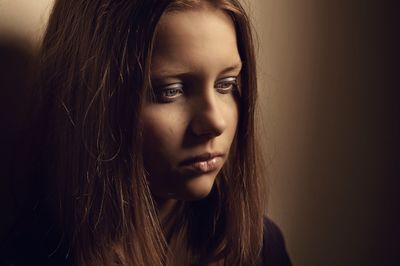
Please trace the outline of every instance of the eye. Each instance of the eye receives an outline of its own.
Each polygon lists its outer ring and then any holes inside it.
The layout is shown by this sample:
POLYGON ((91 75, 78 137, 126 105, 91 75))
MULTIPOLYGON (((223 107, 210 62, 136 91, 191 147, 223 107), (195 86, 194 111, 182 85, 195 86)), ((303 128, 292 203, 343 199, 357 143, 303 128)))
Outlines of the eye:
POLYGON ((237 88, 237 77, 228 77, 219 80, 215 83, 215 87, 219 93, 223 94, 227 94, 233 91, 237 88))
POLYGON ((183 84, 179 83, 175 83, 177 84, 172 84, 162 87, 160 87, 155 90, 155 94, 156 100, 160 101, 161 102, 171 102, 175 100, 175 99, 179 97, 184 93, 183 88, 183 84))

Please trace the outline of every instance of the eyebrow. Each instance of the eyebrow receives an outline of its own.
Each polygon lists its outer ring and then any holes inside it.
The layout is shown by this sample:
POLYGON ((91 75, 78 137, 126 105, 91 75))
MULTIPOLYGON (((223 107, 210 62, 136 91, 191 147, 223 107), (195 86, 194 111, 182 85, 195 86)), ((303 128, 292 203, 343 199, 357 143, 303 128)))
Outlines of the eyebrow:
MULTIPOLYGON (((156 78, 171 77, 178 77, 191 76, 191 71, 187 71, 186 69, 176 69, 173 71, 170 69, 165 69, 167 70, 161 69, 163 70, 155 71, 154 75, 156 78)), ((238 62, 233 64, 232 65, 225 68, 217 74, 220 76, 231 72, 237 71, 240 71, 242 67, 242 60, 238 62)))
POLYGON ((221 75, 235 71, 237 71, 241 70, 242 66, 242 62, 240 60, 239 62, 232 65, 224 69, 220 72, 220 76, 221 75))

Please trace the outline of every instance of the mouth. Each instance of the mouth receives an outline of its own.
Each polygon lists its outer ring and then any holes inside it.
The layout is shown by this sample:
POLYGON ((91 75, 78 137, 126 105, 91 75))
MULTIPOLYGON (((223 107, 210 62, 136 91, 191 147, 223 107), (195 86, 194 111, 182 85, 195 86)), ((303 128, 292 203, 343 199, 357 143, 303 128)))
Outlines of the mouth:
POLYGON ((222 153, 205 153, 203 154, 191 157, 185 160, 180 163, 180 166, 189 171, 192 172, 201 174, 202 173, 206 173, 214 171, 220 169, 221 166, 222 168, 224 154, 222 153))

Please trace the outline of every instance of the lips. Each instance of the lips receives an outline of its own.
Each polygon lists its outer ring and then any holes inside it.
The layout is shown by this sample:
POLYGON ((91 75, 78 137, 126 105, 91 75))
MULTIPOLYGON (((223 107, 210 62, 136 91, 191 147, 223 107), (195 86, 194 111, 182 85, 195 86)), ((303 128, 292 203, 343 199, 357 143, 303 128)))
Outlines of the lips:
POLYGON ((222 166, 223 162, 223 154, 221 153, 205 153, 200 155, 188 158, 180 163, 180 166, 187 170, 194 172, 201 173, 205 173, 217 170, 218 169, 222 166))

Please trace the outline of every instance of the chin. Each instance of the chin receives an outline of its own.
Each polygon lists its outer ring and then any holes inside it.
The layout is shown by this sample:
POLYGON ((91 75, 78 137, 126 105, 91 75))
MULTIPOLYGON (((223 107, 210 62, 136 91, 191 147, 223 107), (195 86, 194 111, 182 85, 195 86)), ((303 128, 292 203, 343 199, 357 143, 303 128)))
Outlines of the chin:
POLYGON ((191 201, 200 200, 208 196, 211 192, 215 181, 216 176, 215 174, 213 175, 206 175, 198 177, 193 178, 187 181, 184 185, 177 194, 176 197, 182 200, 186 200, 191 201))

